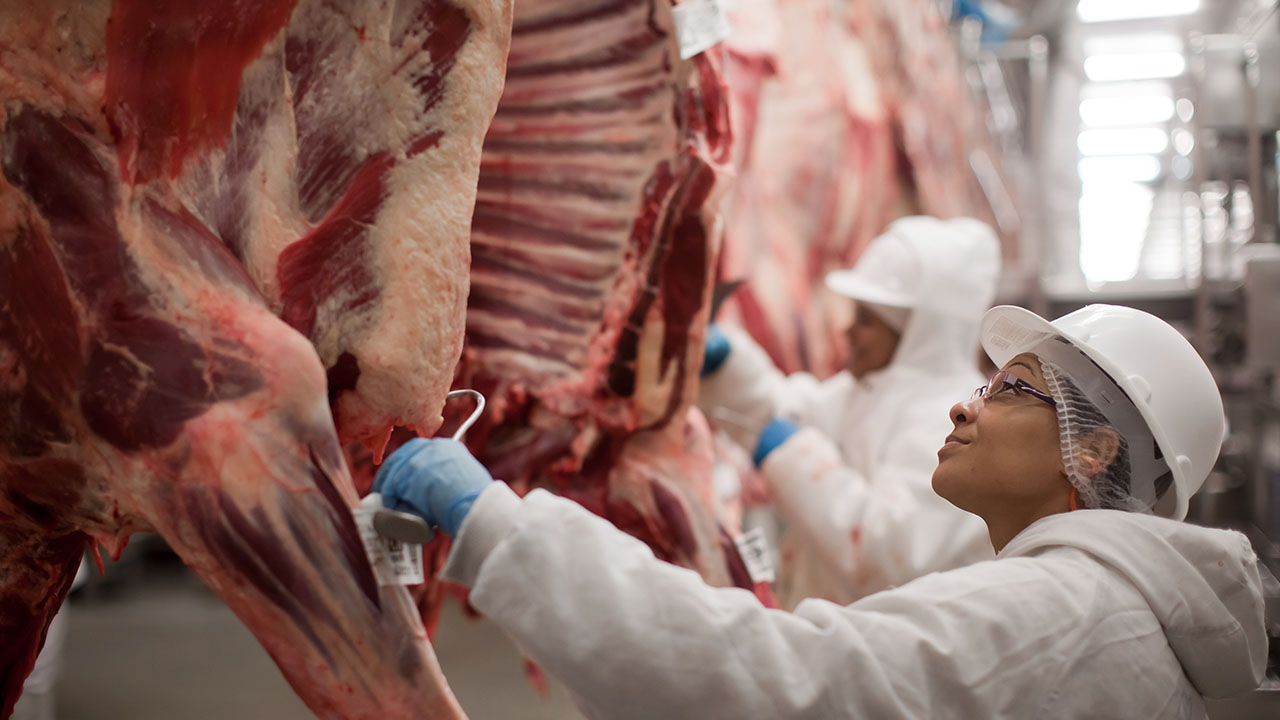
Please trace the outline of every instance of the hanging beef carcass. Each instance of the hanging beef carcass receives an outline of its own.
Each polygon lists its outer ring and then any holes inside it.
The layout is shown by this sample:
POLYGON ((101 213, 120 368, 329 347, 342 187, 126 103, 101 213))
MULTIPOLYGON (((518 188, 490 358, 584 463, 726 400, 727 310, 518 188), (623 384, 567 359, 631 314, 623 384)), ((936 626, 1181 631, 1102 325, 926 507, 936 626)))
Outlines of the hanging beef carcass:
MULTIPOLYGON (((313 342, 327 371, 339 437, 380 446, 393 426, 409 426, 428 436, 440 425, 444 395, 460 352, 468 286, 468 243, 480 145, 501 90, 510 24, 511 0, 408 0, 394 3, 301 1, 285 29, 244 72, 234 124, 225 152, 207 154, 184 168, 177 190, 237 254, 274 311, 313 342)), ((148 61, 145 52, 126 52, 139 66, 148 61)), ((127 74, 151 84, 149 74, 127 74)))
POLYGON ((220 594, 260 639, 307 704, 324 718, 416 717, 425 708, 443 718, 458 716, 406 593, 376 587, 348 509, 355 501, 325 402, 323 372, 310 345, 266 310, 247 276, 208 230, 163 194, 117 182, 108 147, 73 120, 27 106, 4 119, 4 222, 5 245, 0 260, 5 316, 0 322, 4 377, 2 493, 0 656, 6 718, 31 668, 46 625, 65 595, 87 543, 96 540, 118 549, 133 530, 154 529, 220 594))
POLYGON ((472 270, 466 342, 457 384, 482 389, 492 400, 487 418, 468 435, 472 446, 491 471, 520 490, 542 485, 567 495, 648 543, 659 557, 699 570, 710 582, 752 587, 736 549, 711 513, 710 446, 704 422, 686 419, 697 377, 718 239, 719 174, 728 153, 727 111, 716 55, 703 54, 685 62, 679 58, 671 0, 522 0, 516 4, 506 86, 484 146, 472 236, 472 270))
POLYGON ((861 14, 868 40, 878 45, 873 60, 886 85, 885 101, 898 126, 900 148, 904 165, 902 170, 921 212, 940 217, 975 214, 985 210, 970 164, 970 153, 978 139, 975 129, 974 103, 964 79, 960 60, 950 39, 947 18, 928 0, 905 0, 895 3, 877 2, 861 14))
POLYGON ((772 0, 740 4, 732 17, 736 31, 728 43, 727 72, 735 116, 734 186, 727 205, 725 242, 718 272, 724 280, 747 280, 725 305, 724 319, 747 328, 783 371, 809 370, 824 376, 839 369, 844 359, 842 333, 848 309, 823 289, 822 277, 831 269, 850 266, 864 245, 896 215, 895 157, 892 131, 860 27, 842 20, 867 2, 855 0, 844 6, 823 0, 797 0, 784 5, 772 0))
POLYGON ((0 554, 0 718, 8 716, 85 547, 98 541, 117 553, 134 530, 156 529, 257 635, 307 705, 324 718, 460 717, 406 592, 376 587, 349 512, 356 499, 329 412, 325 370, 310 342, 271 314, 273 309, 310 336, 328 360, 328 382, 349 437, 376 435, 391 421, 434 426, 460 343, 458 315, 466 287, 466 226, 481 135, 501 85, 511 6, 498 3, 235 2, 203 4, 105 1, 0 3, 0 554), (380 343, 381 335, 399 328, 415 357, 395 405, 385 387, 402 361, 380 343))

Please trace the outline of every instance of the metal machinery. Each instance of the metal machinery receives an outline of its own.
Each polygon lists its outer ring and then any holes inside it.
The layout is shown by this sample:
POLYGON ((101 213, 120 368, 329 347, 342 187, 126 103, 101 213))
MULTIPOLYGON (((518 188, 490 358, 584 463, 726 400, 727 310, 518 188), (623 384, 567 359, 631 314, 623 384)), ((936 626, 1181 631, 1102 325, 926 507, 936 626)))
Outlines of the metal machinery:
MULTIPOLYGON (((1203 4, 1199 16, 1161 29, 1181 38, 1187 70, 1169 79, 1177 111, 1163 127, 1172 141, 1159 157, 1161 172, 1148 180, 1154 196, 1145 227, 1143 262, 1162 233, 1177 250, 1181 270, 1159 278, 1142 267, 1128 282, 1088 282, 1076 292, 1046 290, 1050 316, 1060 315, 1088 302, 1111 301, 1140 307, 1182 326, 1212 367, 1223 393, 1230 428, 1219 462, 1200 493, 1192 501, 1188 520, 1199 524, 1235 528, 1248 536, 1259 556, 1271 643, 1268 677, 1260 690, 1243 699, 1210 704, 1211 718, 1280 717, 1280 563, 1280 259, 1277 176, 1280 165, 1280 1, 1244 0, 1203 4)), ((1081 236, 1086 232, 1081 203, 1081 236)))
MULTIPOLYGON (((1170 5, 1191 9, 1111 22, 1089 22, 1077 0, 1021 2, 1025 25, 1005 43, 978 43, 976 31, 960 29, 960 43, 975 91, 988 100, 990 130, 1008 146, 1014 137, 1027 169, 1019 261, 1003 281, 1000 297, 1054 318, 1090 303, 1109 302, 1145 309, 1181 327, 1209 362, 1222 389, 1230 428, 1219 462, 1201 492, 1191 501, 1190 522, 1232 528, 1247 534, 1258 554, 1265 588, 1271 645, 1268 678, 1260 690, 1239 700, 1210 703, 1211 718, 1280 717, 1280 519, 1280 129, 1280 0, 1169 0, 1170 5), (1098 146, 1107 137, 1160 140, 1147 149, 1098 146), (1147 74, 1129 71, 1158 54, 1170 63, 1147 74), (1113 199, 1110 208, 1091 205, 1091 198, 1113 199), (1138 210, 1116 196, 1140 200, 1138 210)), ((1094 3, 1110 12, 1122 3, 1094 3)))
POLYGON ((1202 272, 1195 296, 1195 340, 1218 374, 1231 429, 1217 468, 1192 506, 1192 521, 1238 528, 1247 534, 1259 556, 1267 591, 1267 614, 1271 643, 1269 680, 1256 696, 1265 696, 1268 713, 1280 708, 1280 566, 1280 247, 1277 243, 1278 210, 1277 169, 1280 165, 1280 15, 1275 1, 1244 3, 1237 17, 1236 32, 1193 37, 1190 50, 1196 112, 1191 120, 1196 139, 1194 182, 1199 198, 1199 212, 1190 214, 1201 245, 1202 272))

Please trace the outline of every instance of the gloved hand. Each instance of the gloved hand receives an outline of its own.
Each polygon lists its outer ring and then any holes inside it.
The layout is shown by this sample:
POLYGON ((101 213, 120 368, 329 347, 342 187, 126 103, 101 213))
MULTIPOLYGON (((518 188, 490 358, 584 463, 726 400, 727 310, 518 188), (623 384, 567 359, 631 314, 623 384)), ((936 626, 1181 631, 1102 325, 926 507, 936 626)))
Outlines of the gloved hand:
POLYGON ((372 492, 381 493, 384 506, 391 509, 417 514, 433 527, 438 527, 451 536, 456 536, 465 517, 478 495, 495 480, 460 442, 443 438, 414 438, 394 452, 380 467, 373 483, 372 492))
POLYGON ((796 424, 783 418, 774 418, 763 429, 757 442, 752 458, 755 465, 758 469, 770 453, 780 446, 800 429, 796 424))
POLYGON ((729 339, 720 329, 717 324, 711 323, 707 329, 707 335, 704 350, 704 361, 700 373, 700 377, 705 377, 713 373, 722 365, 729 355, 731 348, 729 339))

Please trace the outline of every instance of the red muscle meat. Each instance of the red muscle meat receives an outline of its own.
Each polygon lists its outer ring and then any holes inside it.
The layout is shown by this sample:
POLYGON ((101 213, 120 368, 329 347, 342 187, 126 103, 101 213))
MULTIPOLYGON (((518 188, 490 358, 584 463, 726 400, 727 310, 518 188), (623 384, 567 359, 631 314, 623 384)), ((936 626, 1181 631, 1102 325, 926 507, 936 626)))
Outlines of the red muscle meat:
POLYGON ((864 39, 874 47, 873 60, 884 85, 883 98, 889 112, 896 118, 904 174, 921 212, 941 217, 975 215, 983 209, 978 186, 970 166, 969 154, 977 138, 974 129, 974 105, 954 46, 950 41, 947 19, 932 4, 922 0, 864 3, 858 20, 864 39))
POLYGON ((840 335, 848 310, 825 291, 821 278, 830 270, 850 266, 867 242, 894 217, 896 195, 893 135, 861 29, 843 21, 842 12, 852 13, 859 0, 840 7, 824 0, 795 0, 784 5, 773 0, 742 3, 732 17, 736 33, 728 40, 727 73, 735 113, 734 160, 735 183, 727 203, 725 241, 719 269, 723 280, 747 280, 726 304, 723 318, 747 328, 783 371, 812 370, 824 376, 842 367, 844 342, 840 335))
MULTIPOLYGON (((725 240, 718 271, 723 280, 747 280, 726 304, 722 319, 745 327, 784 371, 808 370, 824 378, 843 367, 848 303, 824 289, 822 279, 828 271, 853 265, 864 246, 897 216, 922 213, 943 217, 968 215, 994 223, 994 213, 972 169, 976 161, 996 173, 1001 161, 968 86, 944 18, 930 0, 852 0, 835 4, 822 0, 757 0, 737 5, 731 17, 735 31, 727 42, 726 73, 734 115, 733 188, 727 202, 725 240)), ((1004 213, 1016 225, 1016 196, 1001 178, 986 178, 1004 202, 1004 213)), ((1006 235, 1018 228, 999 226, 1006 235)))
POLYGON ((133 531, 155 529, 255 633, 307 705, 323 718, 460 718, 407 592, 376 586, 349 512, 356 499, 334 429, 329 400, 352 438, 378 434, 393 421, 433 427, 460 344, 457 321, 466 289, 466 224, 481 133, 501 82, 510 4, 276 2, 170 3, 135 0, 72 1, 0 3, 0 595, 0 717, 8 717, 85 548, 98 541, 117 553, 133 531), (409 351, 381 349, 382 333, 403 328, 409 351), (409 372, 392 405, 388 367, 409 372), (395 352, 422 353, 406 366, 395 352))
POLYGON ((472 447, 493 473, 521 491, 541 485, 568 496, 647 542, 659 557, 700 570, 712 583, 751 586, 736 551, 712 516, 709 492, 711 450, 705 424, 685 422, 696 384, 717 247, 721 170, 728 158, 727 108, 717 54, 705 53, 685 62, 678 57, 671 0, 521 0, 516 6, 505 90, 484 146, 472 234, 472 273, 465 349, 456 384, 483 390, 491 400, 488 416, 467 436, 472 447))
MULTIPOLYGON (((417 0, 394 3, 300 1, 283 31, 270 38, 244 68, 225 144, 190 159, 173 180, 177 194, 230 245, 276 313, 313 341, 327 372, 339 437, 379 446, 393 426, 409 426, 428 436, 440 425, 443 400, 461 350, 468 288, 469 232, 482 140, 502 88, 511 17, 511 0, 417 0)), ((126 60, 141 62, 173 51, 172 33, 157 33, 152 23, 140 37, 124 37, 120 48, 126 60)), ((145 122, 125 105, 115 118, 122 128, 145 122)), ((137 93, 148 93, 149 74, 129 74, 137 93)), ((183 102, 205 103, 205 90, 178 94, 183 102)), ((139 168, 164 163, 148 162, 140 151, 139 168)))

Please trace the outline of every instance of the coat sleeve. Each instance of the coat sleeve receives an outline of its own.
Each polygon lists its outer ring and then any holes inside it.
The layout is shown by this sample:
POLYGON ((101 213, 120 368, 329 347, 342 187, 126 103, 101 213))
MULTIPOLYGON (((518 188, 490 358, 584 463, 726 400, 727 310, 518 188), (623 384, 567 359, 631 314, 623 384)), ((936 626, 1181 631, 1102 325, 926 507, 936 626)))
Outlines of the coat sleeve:
POLYGON ((856 587, 886 587, 899 585, 930 572, 994 558, 984 523, 978 517, 957 509, 933 491, 931 481, 937 454, 950 423, 940 423, 936 407, 930 406, 907 410, 896 423, 892 438, 865 475, 847 465, 830 439, 813 429, 804 429, 768 456, 761 469, 774 494, 780 513, 816 552, 828 569, 856 587))
POLYGON ((710 375, 701 379, 697 404, 700 410, 737 443, 750 453, 754 448, 760 432, 771 418, 783 415, 801 424, 809 423, 805 410, 815 406, 824 393, 824 384, 808 373, 784 374, 775 366, 765 351, 746 333, 739 329, 730 327, 724 330, 730 341, 730 352, 723 365, 710 375))
POLYGON ((892 612, 865 612, 820 601, 805 601, 794 614, 764 608, 750 592, 734 588, 711 588, 695 573, 657 560, 646 546, 572 502, 537 490, 522 499, 498 482, 482 494, 463 525, 442 577, 471 588, 470 603, 504 630, 529 657, 566 685, 589 718, 645 719, 660 718, 752 719, 864 717, 939 718, 925 683, 937 682, 949 687, 947 702, 966 702, 958 685, 963 659, 955 655, 955 633, 973 624, 941 618, 936 592, 926 593, 921 599, 882 603, 892 612))

